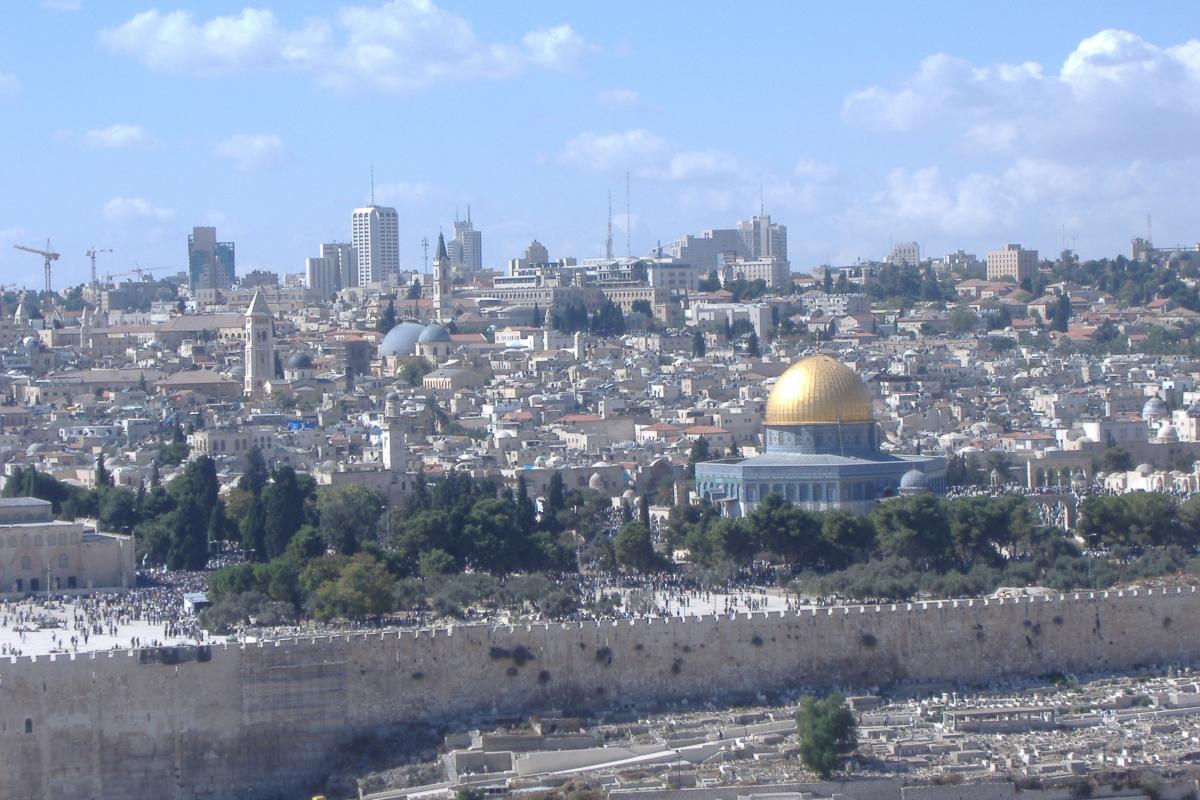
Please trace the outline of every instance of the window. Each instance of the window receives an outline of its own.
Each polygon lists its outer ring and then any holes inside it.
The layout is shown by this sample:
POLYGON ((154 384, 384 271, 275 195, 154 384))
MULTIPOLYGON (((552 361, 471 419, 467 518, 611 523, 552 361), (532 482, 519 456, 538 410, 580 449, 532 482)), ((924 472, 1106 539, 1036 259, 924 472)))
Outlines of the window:
POLYGON ((27 734, 31 734, 33 731, 33 723, 31 718, 27 718, 24 723, 24 732, 27 734))
POLYGON ((23 556, 21 559, 21 569, 26 571, 31 570, 31 558, 28 556, 23 556))
POLYGON ((58 564, 59 568, 63 569, 67 569, 69 566, 69 560, 67 554, 60 554, 58 558, 58 564))

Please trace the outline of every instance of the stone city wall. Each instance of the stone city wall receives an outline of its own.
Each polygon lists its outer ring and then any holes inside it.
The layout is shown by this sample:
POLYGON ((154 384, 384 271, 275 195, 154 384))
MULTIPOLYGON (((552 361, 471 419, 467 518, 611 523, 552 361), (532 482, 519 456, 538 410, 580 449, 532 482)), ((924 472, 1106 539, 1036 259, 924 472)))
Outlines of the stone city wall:
POLYGON ((979 683, 1011 676, 1130 669, 1141 665, 1200 662, 1200 593, 1188 587, 1033 598, 967 600, 671 619, 506 626, 469 625, 418 631, 390 631, 277 642, 0 660, 0 797, 10 800, 69 798, 142 798, 293 797, 324 778, 337 748, 386 725, 408 721, 438 722, 551 708, 583 710, 714 698, 727 701, 768 691, 820 685, 871 686, 900 682, 979 683))

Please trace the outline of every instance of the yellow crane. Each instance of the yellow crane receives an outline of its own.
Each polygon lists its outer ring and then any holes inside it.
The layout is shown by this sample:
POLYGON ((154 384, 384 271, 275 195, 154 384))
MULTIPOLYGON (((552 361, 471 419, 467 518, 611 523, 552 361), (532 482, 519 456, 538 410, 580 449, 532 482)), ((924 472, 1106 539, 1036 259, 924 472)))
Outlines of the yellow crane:
POLYGON ((91 266, 91 285, 93 288, 97 286, 96 260, 97 254, 106 253, 112 254, 113 250, 109 248, 98 249, 94 246, 86 252, 86 256, 90 258, 91 266))
POLYGON ((23 251, 42 256, 44 260, 44 281, 45 285, 44 290, 48 293, 52 292, 51 269, 51 262, 60 259, 60 254, 51 250, 49 238, 47 239, 45 250, 38 249, 15 244, 13 248, 23 251))

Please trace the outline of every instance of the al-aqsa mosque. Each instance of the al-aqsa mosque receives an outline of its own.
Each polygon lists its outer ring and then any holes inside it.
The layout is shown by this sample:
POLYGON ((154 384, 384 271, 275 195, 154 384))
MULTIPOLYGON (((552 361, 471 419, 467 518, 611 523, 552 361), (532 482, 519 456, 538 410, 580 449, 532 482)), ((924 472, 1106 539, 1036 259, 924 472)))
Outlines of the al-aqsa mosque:
POLYGON ((843 510, 865 514, 878 502, 891 496, 926 493, 945 494, 945 460, 941 456, 899 455, 880 451, 879 430, 873 416, 871 393, 859 375, 836 359, 826 355, 814 355, 801 358, 779 377, 768 398, 764 427, 765 454, 747 458, 732 458, 696 464, 696 493, 718 505, 725 516, 746 516, 768 495, 775 494, 810 511, 843 510))

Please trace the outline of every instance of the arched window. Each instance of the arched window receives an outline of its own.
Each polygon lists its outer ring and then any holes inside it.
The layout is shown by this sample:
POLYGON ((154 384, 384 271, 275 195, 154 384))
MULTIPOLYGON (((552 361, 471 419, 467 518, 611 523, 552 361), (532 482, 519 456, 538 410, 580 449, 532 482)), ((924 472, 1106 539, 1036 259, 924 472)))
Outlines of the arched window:
POLYGON ((21 569, 27 571, 31 570, 31 558, 28 556, 23 556, 21 559, 21 569))

